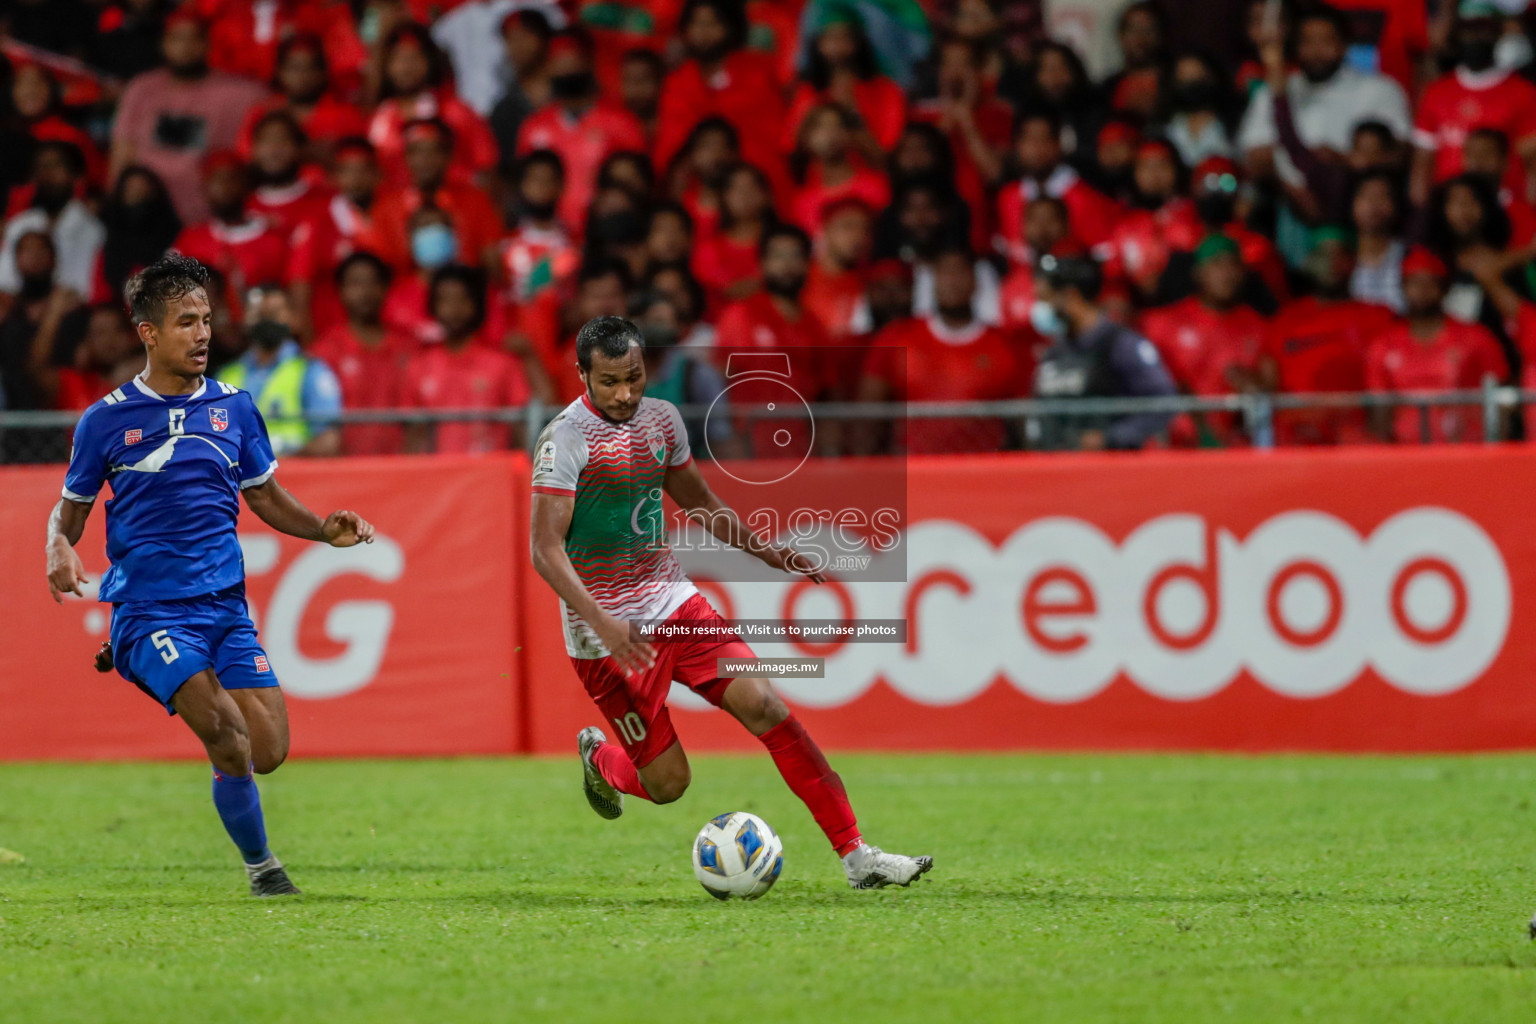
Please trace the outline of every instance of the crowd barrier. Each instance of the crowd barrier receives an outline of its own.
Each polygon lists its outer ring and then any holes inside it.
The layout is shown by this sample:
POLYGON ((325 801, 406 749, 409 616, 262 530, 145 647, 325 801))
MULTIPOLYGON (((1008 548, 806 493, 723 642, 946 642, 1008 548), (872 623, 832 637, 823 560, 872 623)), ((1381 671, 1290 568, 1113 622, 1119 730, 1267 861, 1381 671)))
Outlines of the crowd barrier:
MULTIPOLYGON (((840 749, 1171 749, 1405 751, 1515 748, 1536 745, 1536 658, 1529 643, 1536 599, 1536 540, 1530 510, 1536 451, 1517 446, 1040 457, 1009 455, 915 458, 908 461, 907 583, 705 583, 702 589, 723 614, 743 618, 907 618, 904 644, 761 645, 760 655, 825 655, 826 679, 784 681, 779 689, 826 747, 840 749)), ((405 457, 285 463, 279 479, 316 509, 357 508, 380 527, 378 544, 340 551, 276 536, 247 513, 241 523, 252 609, 289 700, 296 756, 370 756, 572 752, 576 729, 597 721, 563 651, 555 599, 531 569, 527 546, 528 462, 520 452, 481 458, 405 457)), ((69 598, 61 608, 50 601, 43 574, 43 527, 62 481, 60 467, 0 468, 0 760, 196 757, 193 738, 117 674, 97 675, 90 660, 108 625, 105 605, 69 598)), ((673 720, 693 750, 751 750, 756 744, 725 715, 677 692, 673 720)), ((79 546, 94 584, 105 565, 100 509, 79 546)))

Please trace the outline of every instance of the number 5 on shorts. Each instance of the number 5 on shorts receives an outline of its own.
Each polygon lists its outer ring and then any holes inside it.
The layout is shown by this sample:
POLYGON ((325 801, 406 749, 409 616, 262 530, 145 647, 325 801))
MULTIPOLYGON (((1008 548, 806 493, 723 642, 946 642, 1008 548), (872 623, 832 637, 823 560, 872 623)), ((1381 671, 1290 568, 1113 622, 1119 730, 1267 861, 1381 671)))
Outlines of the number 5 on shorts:
POLYGON ((173 641, 168 635, 168 630, 161 630, 151 635, 151 639, 154 645, 159 651, 164 663, 171 664, 179 658, 179 653, 173 641))
POLYGON ((627 743, 632 744, 640 743, 647 736, 647 730, 643 721, 636 712, 630 711, 621 718, 614 718, 613 721, 621 736, 627 743))

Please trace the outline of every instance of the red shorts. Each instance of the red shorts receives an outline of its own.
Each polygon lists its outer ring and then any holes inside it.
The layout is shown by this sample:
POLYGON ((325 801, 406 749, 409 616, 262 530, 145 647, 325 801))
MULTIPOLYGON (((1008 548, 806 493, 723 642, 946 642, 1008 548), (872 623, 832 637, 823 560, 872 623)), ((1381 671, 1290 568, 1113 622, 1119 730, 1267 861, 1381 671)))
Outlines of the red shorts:
MULTIPOLYGON (((719 658, 748 659, 756 657, 750 647, 737 637, 655 642, 656 662, 642 674, 628 675, 612 657, 571 660, 578 676, 605 719, 605 726, 613 726, 617 740, 637 767, 645 767, 678 739, 665 703, 672 681, 682 683, 718 708, 731 679, 718 677, 717 664, 719 658)), ((695 594, 683 603, 667 620, 724 621, 701 594, 695 594)))

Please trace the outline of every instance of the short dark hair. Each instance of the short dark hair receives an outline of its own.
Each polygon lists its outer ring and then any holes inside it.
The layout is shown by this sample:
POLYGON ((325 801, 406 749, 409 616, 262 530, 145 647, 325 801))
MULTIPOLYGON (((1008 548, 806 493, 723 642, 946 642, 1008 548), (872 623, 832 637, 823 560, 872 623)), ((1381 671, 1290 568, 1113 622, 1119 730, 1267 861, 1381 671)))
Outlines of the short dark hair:
POLYGON ((679 16, 677 23, 679 32, 685 31, 695 13, 702 8, 711 8, 726 30, 725 48, 729 51, 738 50, 746 46, 750 24, 742 0, 687 0, 679 16))
POLYGON ((292 141, 299 147, 305 147, 309 141, 307 133, 297 118, 288 109, 278 108, 267 112, 257 119, 252 127, 250 135, 253 139, 271 124, 280 124, 286 128, 292 141))
POLYGON ((1059 257, 1047 255, 1042 257, 1037 265, 1037 273, 1056 289, 1069 289, 1077 291, 1085 300, 1091 302, 1097 299, 1102 288, 1103 276, 1099 265, 1091 259, 1078 257, 1059 257))
POLYGON ((336 267, 333 276, 334 283, 339 288, 347 273, 353 266, 361 264, 372 268, 386 288, 391 284, 394 276, 392 268, 383 259, 368 250, 356 250, 343 259, 336 267))
POLYGON ((643 335, 634 323, 621 317, 613 316, 601 316, 588 321, 578 332, 576 343, 577 362, 583 372, 590 372, 593 352, 599 352, 611 359, 621 358, 633 347, 644 349, 643 335))
POLYGON ((813 250, 811 239, 805 231, 794 225, 783 223, 775 223, 763 232, 759 246, 759 257, 765 256, 773 240, 781 238, 789 238, 794 240, 801 248, 805 256, 809 257, 813 250))
POLYGON ((443 284, 453 282, 459 283, 465 288, 477 308, 473 327, 477 330, 485 323, 487 312, 486 278, 482 270, 462 264, 450 264, 435 271, 431 277, 427 300, 427 314, 434 318, 438 291, 443 284))
POLYGON ((549 149, 537 149, 530 152, 518 162, 516 174, 516 180, 519 184, 530 169, 536 166, 545 165, 553 169, 563 183, 565 179, 565 168, 563 160, 557 152, 549 149))
POLYGON ((57 153, 64 162, 73 176, 82 177, 87 173, 87 162, 81 148, 77 145, 71 142, 63 140, 47 140, 38 143, 34 156, 34 162, 37 155, 47 152, 57 153))
POLYGON ((633 286, 632 275, 627 265, 616 259, 602 257, 585 261, 579 269, 575 283, 578 288, 588 283, 612 276, 618 277, 622 288, 627 293, 633 286))
POLYGON ((130 278, 125 288, 125 298, 133 324, 152 323, 158 325, 163 321, 170 304, 197 290, 208 291, 210 278, 209 269, 197 260, 171 250, 130 278))
POLYGON ((627 50, 621 58, 621 63, 641 63, 646 65, 654 71, 659 76, 665 76, 665 63, 659 54, 651 50, 637 47, 627 50))
POLYGON ((1307 6, 1297 13, 1295 21, 1298 37, 1302 24, 1312 21, 1324 21, 1333 26, 1341 41, 1347 44, 1352 41, 1354 30, 1349 16, 1342 10, 1324 3, 1315 3, 1307 6))

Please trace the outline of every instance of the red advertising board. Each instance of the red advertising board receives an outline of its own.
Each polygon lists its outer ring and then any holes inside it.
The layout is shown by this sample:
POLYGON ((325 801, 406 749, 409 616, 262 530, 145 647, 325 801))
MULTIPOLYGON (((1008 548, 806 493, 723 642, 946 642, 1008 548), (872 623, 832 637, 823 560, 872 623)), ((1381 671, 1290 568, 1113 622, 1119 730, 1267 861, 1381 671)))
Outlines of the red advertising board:
MULTIPOLYGON (((1536 655, 1523 640, 1536 624, 1536 539, 1528 524, 1536 450, 1507 447, 1078 457, 985 456, 912 460, 908 467, 907 583, 710 583, 702 588, 722 612, 742 618, 907 618, 906 644, 846 644, 823 652, 760 644, 761 655, 826 654, 826 678, 780 684, 798 714, 828 748, 995 749, 1461 750, 1536 746, 1536 655)), ((572 751, 576 729, 597 721, 563 650, 555 601, 527 559, 527 461, 510 456, 485 459, 379 459, 286 464, 280 478, 315 508, 354 507, 378 523, 385 541, 361 551, 336 551, 275 536, 247 516, 241 521, 253 609, 291 705, 296 756, 572 751)), ((85 601, 53 606, 42 578, 42 525, 58 491, 61 469, 0 469, 0 759, 197 756, 192 739, 128 683, 90 670, 89 659, 106 628, 105 609, 85 601)), ((695 709, 682 697, 673 717, 690 750, 751 749, 757 744, 719 711, 695 709)), ((93 577, 104 567, 99 512, 82 546, 93 577)))
MULTIPOLYGON (((354 508, 379 527, 376 544, 339 550, 277 535, 245 510, 240 523, 250 603, 266 649, 288 696, 295 756, 414 755, 509 752, 522 746, 516 703, 519 687, 514 539, 525 531, 527 460, 512 455, 494 458, 363 459, 310 462, 289 459, 278 472, 280 481, 317 511, 354 508)), ((200 756, 200 749, 188 731, 117 674, 98 675, 89 663, 109 624, 106 606, 70 597, 61 608, 50 600, 43 571, 43 528, 62 481, 62 466, 0 471, 0 624, 0 759, 87 759, 200 756)), ((96 508, 80 547, 93 586, 105 567, 103 509, 96 508)))

